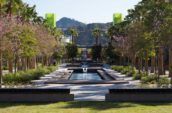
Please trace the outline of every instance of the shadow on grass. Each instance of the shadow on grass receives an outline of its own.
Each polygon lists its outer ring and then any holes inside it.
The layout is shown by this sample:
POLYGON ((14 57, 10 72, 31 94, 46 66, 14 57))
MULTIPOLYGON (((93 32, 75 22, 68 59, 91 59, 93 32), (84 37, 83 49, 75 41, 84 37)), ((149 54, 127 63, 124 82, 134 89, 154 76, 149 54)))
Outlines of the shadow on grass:
POLYGON ((90 108, 96 110, 104 110, 116 108, 123 108, 134 107, 135 105, 134 104, 124 103, 120 103, 106 102, 71 102, 69 103, 65 106, 63 107, 66 108, 70 108, 68 109, 73 108, 90 108))
MULTIPOLYGON (((162 103, 164 102, 160 103, 135 103, 119 102, 93 102, 85 101, 81 102, 77 101, 79 102, 75 101, 77 102, 65 102, 49 103, 0 103, 0 109, 3 108, 13 107, 24 106, 28 107, 33 106, 41 106, 39 105, 44 106, 45 104, 45 106, 50 104, 54 104, 55 106, 59 104, 59 105, 61 104, 63 105, 59 108, 66 109, 72 109, 70 108, 74 109, 87 108, 95 110, 103 110, 114 109, 127 108, 131 107, 146 106, 163 106, 161 107, 168 105, 172 105, 172 103, 162 103)), ((58 106, 57 109, 59 109, 58 106)))
POLYGON ((95 110, 103 110, 112 109, 116 108, 114 109, 123 108, 136 107, 141 105, 144 106, 159 106, 172 105, 172 103, 134 103, 118 102, 69 102, 66 106, 62 107, 67 109, 74 108, 89 108, 95 110))

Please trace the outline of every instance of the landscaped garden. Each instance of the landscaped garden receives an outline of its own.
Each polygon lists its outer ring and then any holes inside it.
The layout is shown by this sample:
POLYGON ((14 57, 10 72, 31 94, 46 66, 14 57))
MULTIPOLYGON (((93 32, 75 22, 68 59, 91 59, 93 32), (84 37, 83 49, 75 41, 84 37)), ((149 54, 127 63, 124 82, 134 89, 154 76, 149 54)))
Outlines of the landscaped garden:
MULTIPOLYGON (((172 63, 171 56, 171 18, 171 4, 161 1, 151 0, 153 1, 142 1, 137 4, 134 9, 128 10, 128 14, 123 21, 119 19, 114 20, 113 24, 111 23, 106 32, 98 24, 91 28, 91 36, 95 38, 95 42, 89 50, 90 51, 85 51, 87 55, 92 61, 111 65, 112 69, 129 77, 133 76, 133 80, 140 80, 144 84, 156 84, 160 87, 170 87, 171 67, 172 63), (108 41, 108 45, 105 45, 102 41, 101 37, 106 37, 108 41)), ((50 21, 48 17, 45 19, 39 16, 36 11, 35 6, 31 6, 21 1, 1 1, 1 16, 0 20, 1 24, 1 43, 0 55, 1 59, 0 74, 1 82, 6 85, 13 84, 28 84, 33 80, 38 79, 42 76, 55 70, 46 66, 56 65, 63 60, 67 63, 74 63, 78 61, 75 59, 81 59, 83 53, 82 48, 79 49, 77 45, 77 39, 80 35, 81 30, 77 28, 69 28, 65 31, 54 27, 54 24, 50 21), (66 34, 71 36, 71 43, 63 44, 61 37, 66 34), (50 71, 46 70, 50 68, 50 71), (9 74, 4 74, 6 72, 9 74)))
POLYGON ((113 22, 85 24, 72 19, 64 18, 56 22, 55 14, 49 12, 44 19, 37 11, 37 6, 29 4, 23 0, 0 0, 0 88, 0 113, 65 113, 69 112, 74 113, 149 113, 171 113, 172 109, 172 88, 172 10, 172 4, 166 0, 141 0, 135 5, 133 9, 128 9, 128 13, 123 19, 121 14, 114 13, 113 18, 113 22), (139 103, 126 103, 128 102, 141 102, 139 103), (155 102, 153 103, 144 103, 146 102, 155 102), (62 101, 70 101, 68 102, 60 102, 62 101))

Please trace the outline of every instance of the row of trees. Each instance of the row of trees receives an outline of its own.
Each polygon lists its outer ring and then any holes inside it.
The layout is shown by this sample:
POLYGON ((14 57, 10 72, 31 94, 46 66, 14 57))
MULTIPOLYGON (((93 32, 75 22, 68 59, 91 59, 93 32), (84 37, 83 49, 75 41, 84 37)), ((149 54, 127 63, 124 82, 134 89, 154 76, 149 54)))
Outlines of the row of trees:
POLYGON ((171 39, 172 33, 172 4, 164 2, 163 0, 143 0, 137 4, 134 9, 129 9, 128 14, 123 22, 111 27, 108 32, 112 40, 115 40, 115 49, 120 53, 120 57, 124 58, 128 58, 131 62, 133 66, 138 67, 139 71, 143 69, 143 65, 144 67, 144 71, 148 72, 149 68, 150 65, 151 67, 151 72, 154 73, 158 72, 158 75, 164 75, 165 70, 164 65, 165 67, 164 60, 165 50, 168 50, 168 55, 169 53, 168 59, 169 63, 165 63, 170 65, 168 68, 170 72, 170 76, 172 77, 172 37, 171 39))
POLYGON ((0 0, 0 80, 2 84, 2 72, 3 68, 8 67, 7 69, 12 73, 14 68, 15 71, 33 69, 37 67, 38 63, 42 63, 44 65, 49 65, 51 61, 50 62, 51 58, 52 54, 56 51, 57 53, 57 48, 60 48, 59 37, 61 36, 62 32, 59 30, 48 25, 47 21, 41 17, 38 16, 36 11, 35 10, 35 6, 31 7, 28 4, 24 3, 20 0, 0 0))
MULTIPOLYGON (((75 58, 76 58, 78 53, 77 44, 76 45, 77 41, 77 38, 79 33, 78 32, 76 28, 69 28, 67 32, 67 35, 68 33, 71 37, 71 43, 67 44, 66 47, 66 56, 68 59, 73 61, 74 59, 75 58)), ((98 27, 96 27, 92 30, 92 34, 95 38, 95 44, 92 48, 92 56, 93 60, 97 60, 101 58, 101 52, 102 48, 100 44, 99 43, 99 39, 101 35, 102 32, 101 31, 98 27)))

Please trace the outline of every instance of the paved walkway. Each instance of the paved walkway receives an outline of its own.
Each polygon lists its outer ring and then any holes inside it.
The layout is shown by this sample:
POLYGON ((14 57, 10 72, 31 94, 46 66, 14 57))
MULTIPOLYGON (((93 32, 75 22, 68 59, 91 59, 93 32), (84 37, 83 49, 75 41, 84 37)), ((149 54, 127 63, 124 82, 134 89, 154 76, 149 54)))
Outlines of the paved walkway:
POLYGON ((114 89, 129 88, 133 88, 137 86, 138 86, 139 81, 134 81, 133 82, 132 77, 126 77, 126 76, 121 74, 114 71, 113 70, 113 74, 115 74, 115 76, 119 76, 117 77, 121 79, 120 80, 110 81, 106 81, 109 83, 107 84, 105 80, 104 82, 97 84, 83 84, 79 83, 75 84, 68 83, 70 84, 65 84, 61 83, 61 84, 53 82, 51 84, 51 82, 47 84, 41 84, 38 86, 35 87, 39 88, 49 88, 58 89, 62 89, 67 88, 65 89, 70 89, 71 94, 74 94, 74 100, 77 101, 105 101, 105 96, 108 92, 109 94, 109 89, 114 89), (120 82, 121 80, 125 82, 120 82), (120 83, 117 83, 118 82, 120 83))
POLYGON ((76 84, 47 84, 49 85, 36 86, 39 88, 49 88, 58 89, 62 88, 71 89, 71 94, 74 94, 75 98, 73 99, 76 101, 105 101, 105 96, 108 92, 109 94, 109 89, 113 89, 126 88, 132 88, 135 86, 131 84, 92 84, 88 85, 76 84))

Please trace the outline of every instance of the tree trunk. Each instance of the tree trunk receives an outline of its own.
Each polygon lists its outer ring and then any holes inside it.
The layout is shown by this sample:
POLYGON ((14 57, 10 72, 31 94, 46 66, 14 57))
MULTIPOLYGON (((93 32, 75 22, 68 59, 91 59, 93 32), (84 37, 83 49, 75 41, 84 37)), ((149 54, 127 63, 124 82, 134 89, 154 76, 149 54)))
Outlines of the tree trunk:
POLYGON ((8 60, 8 67, 10 68, 8 68, 10 73, 13 73, 13 60, 14 59, 10 58, 8 60))
POLYGON ((46 56, 44 57, 43 58, 43 64, 44 66, 48 66, 48 57, 46 56))
POLYGON ((2 58, 2 52, 0 47, 0 89, 2 86, 2 77, 3 75, 2 70, 3 72, 2 65, 2 61, 3 63, 2 58))
POLYGON ((138 58, 138 68, 140 74, 141 72, 142 65, 141 62, 141 58, 138 58))
POLYGON ((128 56, 127 58, 127 65, 131 64, 130 63, 130 60, 128 56))
POLYGON ((169 50, 169 77, 171 77, 172 79, 172 47, 170 47, 169 50))
POLYGON ((98 37, 96 37, 96 45, 98 45, 98 37))
POLYGON ((19 56, 15 55, 14 64, 14 68, 16 74, 17 71, 17 67, 18 61, 18 57, 19 56))
POLYGON ((143 59, 141 57, 140 60, 141 71, 143 71, 143 59))
POLYGON ((112 45, 113 37, 110 38, 110 43, 108 44, 112 45))
POLYGON ((39 60, 37 56, 35 56, 35 61, 36 67, 35 67, 36 69, 39 65, 39 60))
POLYGON ((159 56, 155 57, 155 74, 158 74, 158 57, 159 56))
POLYGON ((30 58, 28 56, 26 59, 26 68, 27 66, 26 70, 28 70, 30 67, 30 63, 29 65, 30 61, 29 62, 30 58))
POLYGON ((133 55, 132 62, 132 67, 134 68, 135 67, 135 63, 136 59, 135 55, 133 55))
POLYGON ((27 69, 27 65, 26 58, 22 57, 24 58, 21 58, 22 66, 22 70, 26 71, 27 69))
POLYGON ((163 61, 163 47, 159 47, 158 58, 158 75, 164 75, 163 61))
POLYGON ((36 67, 36 57, 32 57, 31 60, 31 69, 35 69, 36 67))
POLYGON ((148 62, 148 58, 149 60, 148 55, 148 50, 146 50, 146 54, 145 58, 146 56, 145 61, 145 70, 147 74, 149 70, 148 67, 149 69, 148 62))
POLYGON ((155 71, 155 59, 154 55, 151 59, 151 73, 154 73, 155 71))
POLYGON ((7 11, 8 10, 7 12, 11 18, 12 14, 12 4, 13 0, 10 0, 9 5, 8 3, 8 7, 7 11))
POLYGON ((122 65, 122 62, 121 64, 122 60, 121 56, 120 55, 119 61, 119 65, 122 65))
POLYGON ((21 64, 21 58, 18 58, 17 63, 17 67, 18 71, 21 71, 22 69, 22 65, 21 67, 22 62, 21 64))

